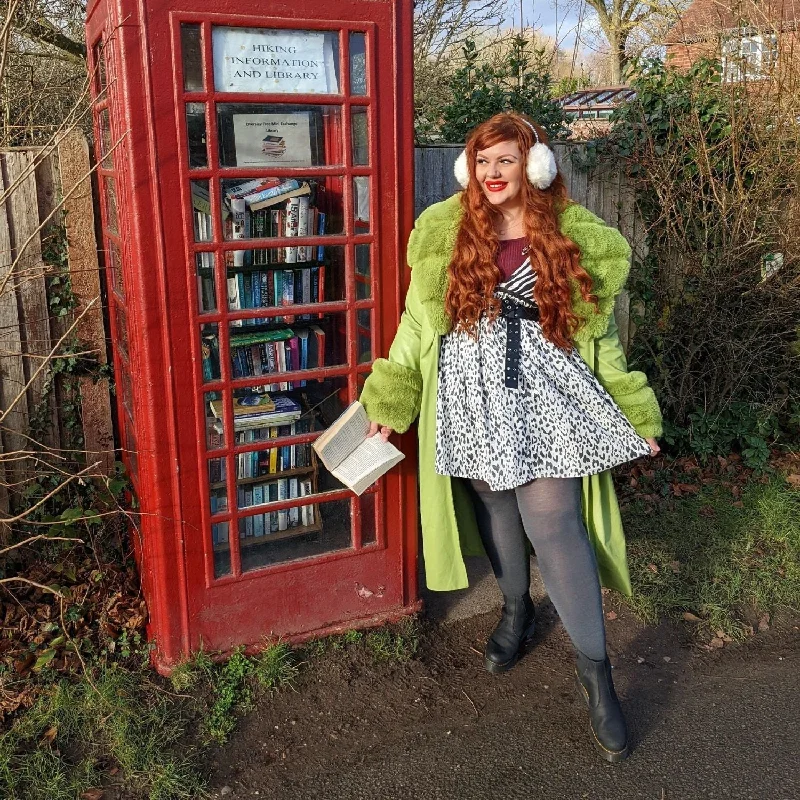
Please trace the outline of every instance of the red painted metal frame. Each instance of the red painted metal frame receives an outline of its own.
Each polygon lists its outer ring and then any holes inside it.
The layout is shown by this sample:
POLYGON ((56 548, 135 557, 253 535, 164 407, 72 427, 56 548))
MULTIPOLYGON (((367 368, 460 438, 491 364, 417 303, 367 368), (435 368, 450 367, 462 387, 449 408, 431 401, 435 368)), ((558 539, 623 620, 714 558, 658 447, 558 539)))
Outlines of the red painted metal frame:
MULTIPOLYGON (((257 378, 232 380, 226 350, 230 320, 277 315, 282 309, 228 312, 223 255, 239 243, 223 240, 219 210, 219 180, 268 174, 342 176, 344 233, 291 241, 344 246, 346 270, 345 300, 291 310, 345 314, 348 364, 302 374, 302 378, 346 378, 347 400, 353 400, 370 363, 358 364, 357 312, 372 311, 372 356, 385 354, 393 337, 406 288, 405 243, 413 218, 413 170, 412 1, 335 0, 324 9, 309 0, 270 2, 267 15, 254 16, 252 3, 200 0, 187 11, 174 9, 167 1, 99 0, 88 8, 87 29, 91 69, 95 68, 97 41, 105 42, 107 97, 95 91, 95 139, 100 142, 99 113, 108 108, 113 140, 122 139, 112 167, 99 169, 101 189, 114 177, 119 235, 109 234, 106 192, 100 192, 104 239, 120 247, 125 298, 116 295, 108 262, 109 312, 115 341, 121 318, 127 319, 128 357, 114 347, 114 370, 131 375, 133 409, 124 410, 121 390, 116 401, 124 450, 136 448, 138 467, 134 480, 141 511, 134 538, 150 615, 149 632, 157 644, 154 659, 163 672, 198 646, 225 650, 240 644, 255 645, 266 635, 278 634, 297 639, 394 617, 417 607, 417 530, 415 441, 408 434, 400 444, 409 457, 374 488, 377 541, 361 547, 361 501, 345 490, 311 496, 312 503, 345 499, 350 505, 352 548, 241 573, 233 454, 259 448, 232 442, 231 388, 259 384, 257 378), (214 93, 210 33, 213 25, 339 31, 339 95, 265 95, 214 93), (219 167, 215 103, 337 105, 341 110, 338 144, 327 137, 343 156, 330 166, 278 171, 219 167), (204 92, 183 92, 180 23, 200 24, 204 51, 204 92), (185 103, 205 104, 209 167, 189 170, 185 103), (214 231, 213 242, 194 243, 190 180, 209 180, 214 231), (200 314, 196 295, 195 252, 215 252, 216 312, 200 314), (206 452, 204 393, 223 391, 225 448, 206 452), (349 96, 349 31, 366 35, 367 96, 349 96), (200 326, 218 325, 222 371, 219 381, 202 383, 200 326), (210 516, 207 458, 228 459, 228 511, 210 516), (228 520, 232 575, 214 579, 210 524, 228 520), (371 176, 369 232, 357 233, 353 228, 352 176, 371 176), (368 109, 369 166, 352 165, 351 107, 368 109), (371 298, 355 301, 355 245, 370 245, 371 298)), ((279 445, 311 441, 315 433, 270 441, 279 445)), ((282 246, 284 239, 248 241, 248 246, 282 246)), ((302 503, 288 501, 258 508, 270 511, 302 503)))

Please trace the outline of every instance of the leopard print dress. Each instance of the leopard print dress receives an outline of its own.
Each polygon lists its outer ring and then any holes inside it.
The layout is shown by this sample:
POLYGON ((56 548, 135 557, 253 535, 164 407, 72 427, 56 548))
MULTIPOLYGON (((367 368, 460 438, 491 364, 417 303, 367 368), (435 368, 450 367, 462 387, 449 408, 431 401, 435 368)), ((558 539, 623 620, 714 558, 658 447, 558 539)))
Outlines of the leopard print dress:
MULTIPOLYGON (((520 344, 517 388, 509 388, 505 368, 508 325, 511 321, 501 316, 492 323, 483 318, 479 321, 477 340, 462 332, 452 332, 441 339, 437 399, 435 471, 439 474, 486 481, 492 490, 512 489, 540 477, 578 477, 594 474, 650 453, 649 445, 638 433, 574 348, 568 355, 545 338, 538 320, 520 319, 520 344)), ((497 297, 533 308, 533 286, 536 276, 528 258, 496 290, 497 297)))

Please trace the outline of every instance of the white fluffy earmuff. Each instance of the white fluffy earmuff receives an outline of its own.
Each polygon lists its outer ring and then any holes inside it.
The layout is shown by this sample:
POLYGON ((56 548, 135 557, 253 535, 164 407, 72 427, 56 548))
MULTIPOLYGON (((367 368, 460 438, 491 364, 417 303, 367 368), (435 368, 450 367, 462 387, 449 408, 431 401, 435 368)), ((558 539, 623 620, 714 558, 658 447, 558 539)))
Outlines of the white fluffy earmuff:
POLYGON ((469 171, 466 150, 464 149, 455 161, 454 168, 454 174, 457 181, 465 190, 467 188, 469 181, 469 171))
MULTIPOLYGON (((549 187, 557 175, 557 167, 553 151, 545 144, 540 141, 536 129, 525 120, 523 120, 532 130, 537 142, 530 148, 527 158, 526 172, 529 182, 538 189, 543 190, 549 187)), ((454 174, 458 183, 466 189, 469 182, 469 170, 467 159, 466 150, 463 150, 456 160, 454 166, 454 174)))

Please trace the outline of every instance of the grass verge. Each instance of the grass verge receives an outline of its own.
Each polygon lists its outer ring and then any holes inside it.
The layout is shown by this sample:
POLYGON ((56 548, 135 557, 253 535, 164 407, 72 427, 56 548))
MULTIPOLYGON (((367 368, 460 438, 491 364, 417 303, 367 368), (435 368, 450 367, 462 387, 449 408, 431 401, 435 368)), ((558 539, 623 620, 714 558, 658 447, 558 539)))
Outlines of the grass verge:
POLYGON ((647 623, 689 612, 699 617, 711 631, 722 631, 733 639, 744 639, 760 615, 784 609, 800 610, 800 494, 778 476, 765 483, 752 482, 745 487, 740 502, 732 503, 730 492, 720 486, 708 485, 699 494, 674 500, 669 507, 662 505, 655 508, 636 501, 623 509, 633 593, 625 602, 647 623))
POLYGON ((208 698, 208 706, 204 714, 203 732, 207 742, 224 743, 236 727, 238 713, 251 709, 254 701, 259 692, 276 689, 294 682, 299 671, 293 652, 287 644, 279 642, 268 646, 254 656, 245 656, 243 647, 235 650, 228 659, 220 663, 214 662, 205 651, 199 651, 189 660, 177 666, 170 677, 176 691, 193 691, 208 698))
POLYGON ((341 634, 307 641, 303 647, 303 653, 306 659, 313 659, 321 656, 329 650, 354 653, 361 651, 377 662, 406 662, 415 657, 420 648, 421 630, 419 619, 414 615, 404 617, 397 621, 378 628, 364 630, 348 630, 341 634))
POLYGON ((202 796, 202 780, 199 776, 196 752, 177 747, 184 734, 184 715, 175 698, 155 685, 146 669, 132 671, 112 666, 96 670, 92 683, 84 676, 71 680, 63 677, 40 696, 32 708, 20 715, 0 739, 0 796, 14 800, 72 800, 109 782, 117 783, 153 800, 175 800, 202 796))

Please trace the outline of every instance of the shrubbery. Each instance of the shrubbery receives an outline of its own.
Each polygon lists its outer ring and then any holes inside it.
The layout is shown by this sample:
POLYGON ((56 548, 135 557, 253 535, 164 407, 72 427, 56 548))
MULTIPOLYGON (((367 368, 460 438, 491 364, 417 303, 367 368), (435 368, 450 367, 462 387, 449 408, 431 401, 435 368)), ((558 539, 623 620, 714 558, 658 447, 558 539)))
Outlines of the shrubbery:
POLYGON ((737 446, 751 465, 765 464, 771 443, 797 439, 800 379, 800 246, 797 154, 800 150, 800 80, 789 68, 756 84, 723 82, 719 63, 705 59, 683 74, 654 61, 640 63, 632 85, 638 97, 615 113, 611 134, 591 147, 590 159, 622 159, 647 233, 645 245, 636 254, 630 282, 632 318, 637 325, 629 360, 650 375, 668 421, 666 441, 704 456, 737 446))
POLYGON ((541 124, 551 138, 566 134, 564 110, 551 96, 552 77, 550 72, 551 56, 542 48, 533 46, 523 36, 514 36, 506 55, 495 64, 481 60, 479 52, 473 40, 468 40, 463 49, 464 64, 454 73, 449 85, 450 100, 441 111, 441 120, 429 122, 427 138, 452 143, 463 143, 472 128, 497 113, 510 110, 526 114, 541 124))

